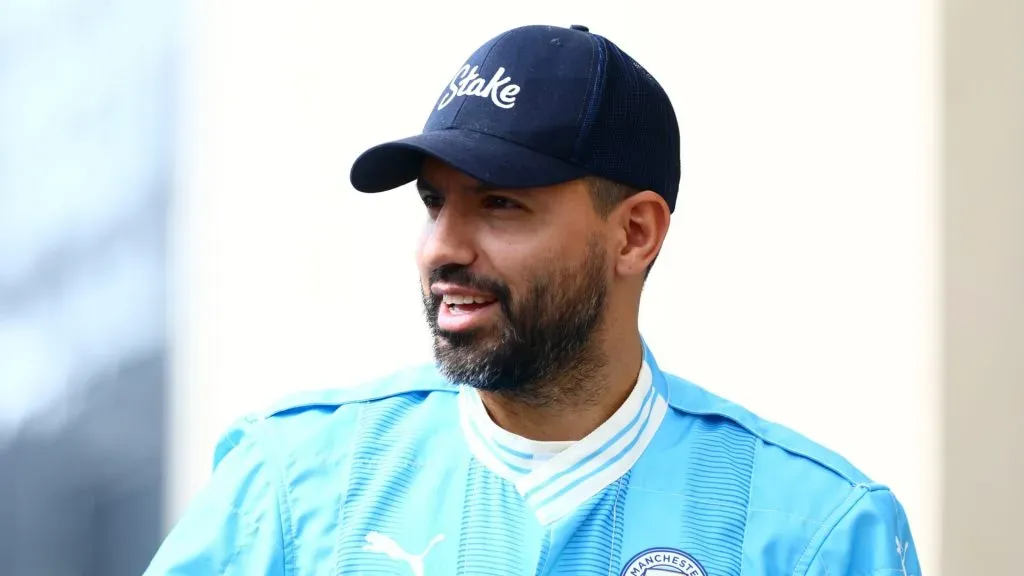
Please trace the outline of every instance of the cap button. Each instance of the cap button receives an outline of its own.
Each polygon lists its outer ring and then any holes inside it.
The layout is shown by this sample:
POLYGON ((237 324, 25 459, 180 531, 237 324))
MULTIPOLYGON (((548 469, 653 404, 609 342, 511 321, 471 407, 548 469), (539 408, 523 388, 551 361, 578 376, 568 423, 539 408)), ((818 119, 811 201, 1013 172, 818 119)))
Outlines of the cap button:
POLYGON ((574 24, 570 26, 571 29, 580 31, 585 32, 589 32, 589 28, 587 26, 576 24, 574 24))

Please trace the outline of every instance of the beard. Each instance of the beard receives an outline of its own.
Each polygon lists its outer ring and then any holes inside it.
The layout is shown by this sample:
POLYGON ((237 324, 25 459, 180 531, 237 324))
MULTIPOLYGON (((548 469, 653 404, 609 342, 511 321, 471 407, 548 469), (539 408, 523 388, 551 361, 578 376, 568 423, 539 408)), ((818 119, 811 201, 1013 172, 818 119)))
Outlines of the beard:
POLYGON ((439 329, 438 318, 442 298, 428 292, 424 297, 425 313, 433 335, 433 352, 440 371, 450 381, 483 390, 506 394, 533 405, 546 404, 581 391, 593 373, 606 363, 593 338, 604 318, 608 286, 603 250, 596 240, 588 244, 587 256, 582 262, 552 269, 534 278, 521 296, 514 296, 507 285, 498 280, 473 275, 464 265, 446 265, 430 271, 430 283, 448 282, 493 295, 501 312, 497 325, 468 331, 452 332, 439 329), (544 383, 555 381, 561 385, 543 387, 544 383))

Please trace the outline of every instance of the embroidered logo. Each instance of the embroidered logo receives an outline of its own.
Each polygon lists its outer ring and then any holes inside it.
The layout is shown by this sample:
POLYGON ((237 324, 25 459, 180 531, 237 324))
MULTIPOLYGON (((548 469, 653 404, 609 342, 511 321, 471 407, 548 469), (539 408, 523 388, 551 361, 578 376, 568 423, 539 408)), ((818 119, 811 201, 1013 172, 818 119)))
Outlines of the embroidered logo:
POLYGON ((408 565, 414 576, 424 576, 424 559, 435 545, 444 539, 444 534, 435 536, 421 553, 417 555, 410 554, 403 549, 391 538, 377 532, 370 532, 366 537, 367 544, 363 546, 363 550, 375 553, 384 554, 395 560, 404 562, 408 565))
POLYGON ((471 96, 489 99, 494 105, 504 109, 511 109, 515 104, 516 96, 520 91, 520 86, 511 82, 511 78, 505 74, 506 69, 499 66, 489 80, 479 75, 479 66, 472 66, 465 64, 454 77, 437 105, 437 110, 441 110, 449 104, 458 96, 471 96))
POLYGON ((706 572, 697 560, 688 554, 679 550, 668 548, 652 548, 641 552, 635 556, 628 562, 620 573, 620 576, 707 576, 706 572))

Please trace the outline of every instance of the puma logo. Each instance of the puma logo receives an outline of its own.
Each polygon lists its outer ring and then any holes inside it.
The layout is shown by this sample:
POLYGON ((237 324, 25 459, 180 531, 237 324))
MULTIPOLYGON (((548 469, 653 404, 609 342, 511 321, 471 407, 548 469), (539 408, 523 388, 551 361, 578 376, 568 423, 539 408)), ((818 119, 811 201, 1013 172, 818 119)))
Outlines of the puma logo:
POLYGON ((424 559, 435 545, 445 539, 443 534, 435 536, 421 553, 417 555, 410 554, 403 549, 391 538, 377 532, 370 532, 366 537, 367 544, 363 546, 363 550, 375 553, 384 554, 395 560, 403 561, 408 565, 414 576, 424 576, 424 559))

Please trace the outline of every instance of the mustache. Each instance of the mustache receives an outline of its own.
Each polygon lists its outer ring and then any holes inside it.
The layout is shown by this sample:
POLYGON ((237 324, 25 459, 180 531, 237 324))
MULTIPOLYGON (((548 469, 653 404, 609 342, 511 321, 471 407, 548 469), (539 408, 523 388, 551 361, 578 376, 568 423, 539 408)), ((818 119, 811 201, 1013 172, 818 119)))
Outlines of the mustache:
MULTIPOLYGON (((432 269, 429 275, 429 285, 440 282, 453 284, 481 292, 493 295, 507 317, 511 317, 511 292, 507 284, 496 279, 475 275, 466 266, 449 264, 432 269)), ((428 292, 424 297, 429 303, 429 310, 435 318, 442 301, 442 297, 428 292)))
POLYGON ((479 291, 488 293, 499 297, 508 293, 508 286, 500 281, 475 275, 464 265, 444 265, 431 270, 429 277, 430 284, 441 282, 454 284, 479 291))

